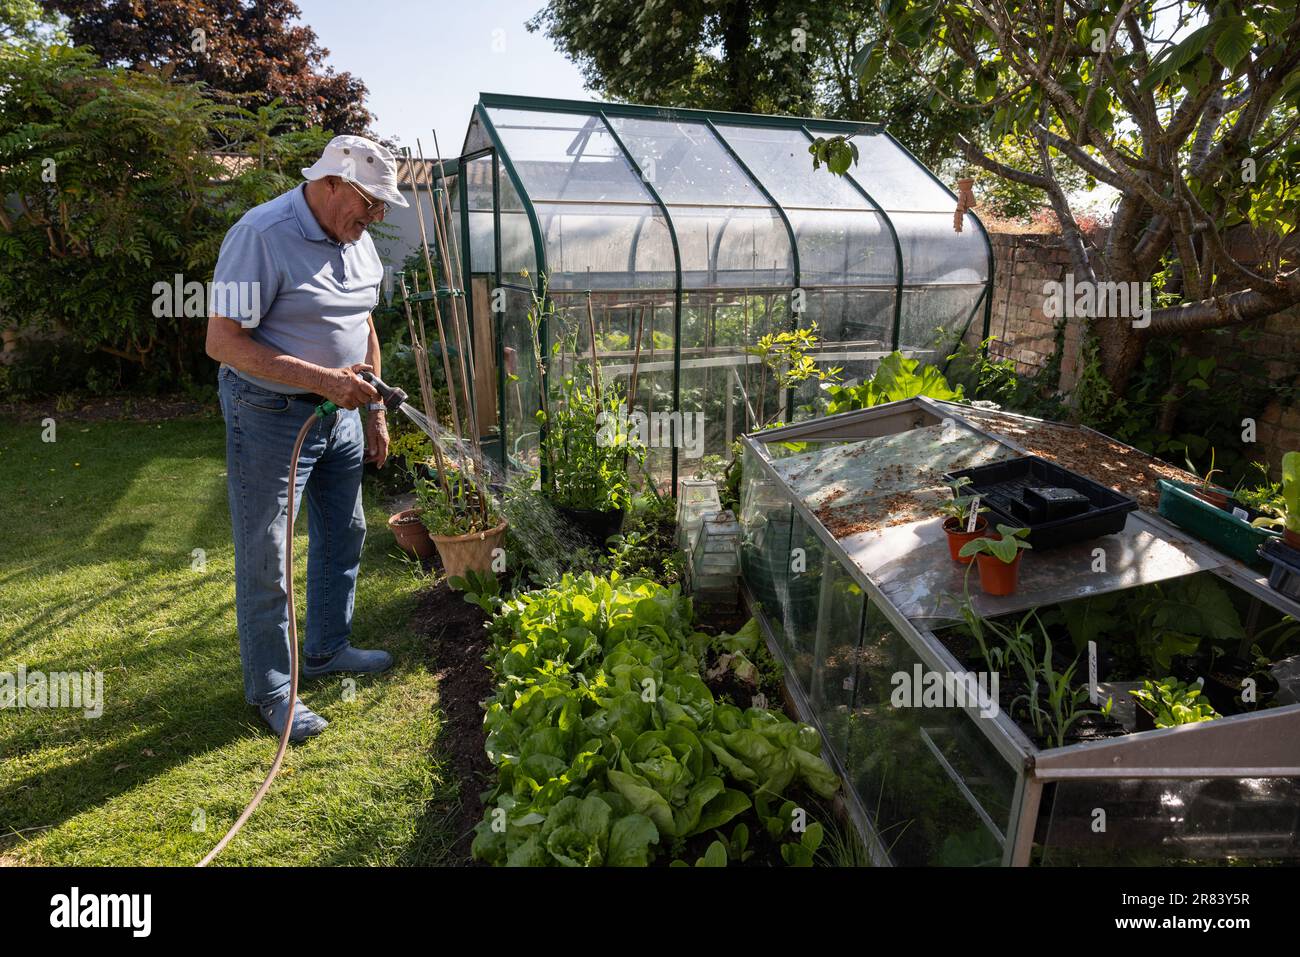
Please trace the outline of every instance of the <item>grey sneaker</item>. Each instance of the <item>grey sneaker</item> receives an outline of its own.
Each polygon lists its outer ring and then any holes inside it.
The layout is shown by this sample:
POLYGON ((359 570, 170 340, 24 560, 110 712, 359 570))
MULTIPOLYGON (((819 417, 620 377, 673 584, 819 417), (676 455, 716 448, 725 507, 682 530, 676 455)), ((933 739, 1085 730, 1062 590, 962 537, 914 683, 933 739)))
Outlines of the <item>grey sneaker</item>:
MULTIPOLYGON (((299 699, 295 699, 293 721, 289 739, 292 743, 298 743, 323 732, 328 726, 328 722, 313 712, 299 699)), ((282 734, 289 708, 289 700, 287 696, 269 704, 258 707, 259 714, 267 725, 278 735, 282 734)))
POLYGON ((363 650, 347 645, 332 656, 322 659, 307 657, 304 661, 302 672, 305 677, 317 677, 325 674, 338 672, 362 674, 373 674, 388 670, 395 662, 390 654, 381 650, 363 650))

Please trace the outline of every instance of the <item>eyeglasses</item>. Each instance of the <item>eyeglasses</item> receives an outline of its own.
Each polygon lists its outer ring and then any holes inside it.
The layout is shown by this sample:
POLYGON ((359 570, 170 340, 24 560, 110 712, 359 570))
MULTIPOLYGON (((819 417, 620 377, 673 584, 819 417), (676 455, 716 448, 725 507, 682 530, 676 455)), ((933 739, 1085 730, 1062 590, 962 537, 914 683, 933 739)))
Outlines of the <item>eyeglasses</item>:
POLYGON ((385 215, 389 212, 389 204, 384 201, 370 199, 365 193, 349 180, 343 179, 362 199, 366 206, 365 211, 367 215, 373 214, 376 209, 382 209, 385 215))

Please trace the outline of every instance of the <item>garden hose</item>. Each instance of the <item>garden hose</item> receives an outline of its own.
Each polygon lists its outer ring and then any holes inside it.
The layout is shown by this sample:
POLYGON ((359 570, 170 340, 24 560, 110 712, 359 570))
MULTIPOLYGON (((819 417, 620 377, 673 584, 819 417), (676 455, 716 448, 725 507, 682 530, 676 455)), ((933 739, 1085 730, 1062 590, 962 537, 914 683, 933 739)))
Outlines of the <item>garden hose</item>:
MULTIPOLYGON (((239 817, 221 840, 199 863, 198 867, 205 867, 224 849, 248 820, 268 791, 283 762, 292 729, 298 686, 298 641, 293 578, 293 552, 296 476, 299 457, 307 434, 316 422, 336 412, 339 406, 327 400, 315 407, 313 414, 303 424, 296 438, 290 460, 287 491, 287 506, 284 569, 288 618, 290 665, 289 707, 273 763, 265 779, 239 817)), ((376 389, 388 409, 395 412, 409 397, 399 388, 388 386, 370 372, 359 372, 360 376, 376 389)))

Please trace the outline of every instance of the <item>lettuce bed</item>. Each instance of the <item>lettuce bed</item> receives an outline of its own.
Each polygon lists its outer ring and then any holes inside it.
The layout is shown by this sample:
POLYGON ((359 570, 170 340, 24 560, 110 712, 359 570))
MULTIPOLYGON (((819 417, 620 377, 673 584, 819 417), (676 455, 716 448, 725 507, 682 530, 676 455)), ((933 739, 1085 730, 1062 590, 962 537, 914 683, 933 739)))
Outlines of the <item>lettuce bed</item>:
POLYGON ((839 778, 820 757, 820 737, 811 726, 795 723, 779 712, 716 701, 698 671, 711 637, 692 630, 692 605, 676 589, 640 579, 600 578, 589 573, 505 602, 491 625, 489 660, 498 681, 485 718, 488 756, 500 774, 472 843, 474 858, 501 866, 638 866, 685 853, 688 840, 733 823, 732 840, 715 842, 706 858, 714 864, 748 835, 742 816, 756 816, 774 840, 795 839, 781 851, 786 860, 807 862, 808 834, 791 833, 790 823, 804 816, 785 796, 799 788, 827 799, 838 790, 839 778))

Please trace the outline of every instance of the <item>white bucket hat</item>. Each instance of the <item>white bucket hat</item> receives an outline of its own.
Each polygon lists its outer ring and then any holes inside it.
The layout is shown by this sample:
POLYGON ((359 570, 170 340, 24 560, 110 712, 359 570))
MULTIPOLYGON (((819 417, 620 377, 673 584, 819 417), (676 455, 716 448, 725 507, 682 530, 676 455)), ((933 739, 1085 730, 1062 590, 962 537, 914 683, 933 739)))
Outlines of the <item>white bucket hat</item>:
POLYGON ((410 206, 397 188, 397 165, 392 153, 381 145, 363 137, 351 135, 335 136, 327 145, 319 159, 311 167, 302 169, 303 176, 310 182, 332 175, 351 181, 375 198, 399 207, 410 206))

